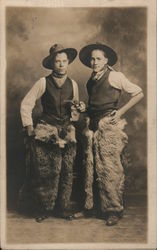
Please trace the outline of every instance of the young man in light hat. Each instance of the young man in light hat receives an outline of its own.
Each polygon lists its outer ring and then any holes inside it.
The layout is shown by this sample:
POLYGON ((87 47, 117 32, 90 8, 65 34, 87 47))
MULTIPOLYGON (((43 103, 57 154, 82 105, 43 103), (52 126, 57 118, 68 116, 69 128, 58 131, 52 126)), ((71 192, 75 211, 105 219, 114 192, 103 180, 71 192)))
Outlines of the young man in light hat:
POLYGON ((21 104, 21 116, 24 129, 25 128, 28 137, 32 137, 30 148, 32 156, 32 160, 31 164, 33 174, 31 178, 33 194, 38 205, 38 215, 35 221, 40 222, 46 218, 51 213, 55 207, 59 215, 66 218, 66 213, 69 207, 70 198, 72 190, 73 174, 73 165, 76 153, 76 148, 75 129, 72 124, 72 120, 77 120, 77 109, 81 112, 81 107, 78 103, 78 87, 76 82, 67 76, 68 65, 73 62, 77 55, 76 49, 72 48, 64 48, 62 45, 56 44, 50 48, 50 53, 43 61, 43 66, 52 71, 49 75, 40 79, 36 82, 32 88, 24 98, 21 104), (36 100, 40 98, 43 110, 41 117, 38 120, 37 126, 34 129, 32 117, 32 111, 35 105, 36 100), (78 105, 73 105, 73 113, 71 118, 71 108, 69 104, 70 102, 78 105))
POLYGON ((87 112, 88 113, 87 126, 83 133, 85 141, 84 145, 86 146, 84 150, 85 184, 85 191, 86 195, 85 202, 85 207, 86 211, 90 211, 96 206, 100 205, 99 209, 108 226, 115 225, 122 216, 124 207, 123 205, 124 174, 120 156, 127 140, 127 136, 123 129, 126 123, 125 119, 120 119, 124 114, 137 103, 140 101, 143 96, 142 89, 138 86, 132 83, 120 72, 115 71, 112 67, 117 61, 117 55, 113 49, 103 44, 97 43, 86 46, 82 48, 79 54, 79 58, 84 65, 91 68, 93 72, 87 83, 87 90, 89 98, 87 112), (129 101, 120 108, 118 108, 118 103, 122 90, 126 91, 131 97, 129 101), (95 197, 93 194, 93 182, 94 184, 94 189, 96 193, 97 200, 95 205, 95 197))

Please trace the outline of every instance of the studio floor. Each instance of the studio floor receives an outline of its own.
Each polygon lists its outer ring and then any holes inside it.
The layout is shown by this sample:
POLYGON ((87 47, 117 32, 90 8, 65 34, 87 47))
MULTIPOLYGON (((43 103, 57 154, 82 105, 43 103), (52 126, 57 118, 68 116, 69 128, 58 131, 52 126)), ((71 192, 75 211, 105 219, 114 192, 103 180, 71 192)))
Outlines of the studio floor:
POLYGON ((63 219, 54 218, 52 217, 47 219, 41 223, 37 223, 34 219, 29 217, 23 216, 14 211, 8 211, 7 216, 7 229, 6 233, 7 237, 7 244, 23 244, 60 243, 147 243, 147 201, 146 196, 142 195, 130 195, 126 198, 126 202, 124 216, 117 225, 110 227, 106 226, 104 221, 100 219, 94 218, 82 218, 75 220, 71 221, 67 221, 63 219))

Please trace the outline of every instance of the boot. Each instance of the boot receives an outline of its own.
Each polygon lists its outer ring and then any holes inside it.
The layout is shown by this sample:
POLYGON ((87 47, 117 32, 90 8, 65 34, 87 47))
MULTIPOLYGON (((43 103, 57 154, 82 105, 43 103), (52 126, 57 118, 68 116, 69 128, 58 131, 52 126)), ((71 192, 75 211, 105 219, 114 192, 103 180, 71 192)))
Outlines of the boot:
POLYGON ((117 224, 120 219, 121 217, 122 219, 122 213, 118 213, 120 214, 114 212, 110 212, 108 215, 108 217, 106 221, 106 225, 108 226, 112 226, 117 224))
POLYGON ((44 220, 51 216, 51 212, 47 211, 39 211, 37 216, 35 217, 35 221, 39 223, 43 222, 44 220))
POLYGON ((48 219, 48 216, 43 214, 44 215, 40 215, 35 218, 35 221, 39 223, 43 222, 43 219, 44 221, 47 217, 48 219))

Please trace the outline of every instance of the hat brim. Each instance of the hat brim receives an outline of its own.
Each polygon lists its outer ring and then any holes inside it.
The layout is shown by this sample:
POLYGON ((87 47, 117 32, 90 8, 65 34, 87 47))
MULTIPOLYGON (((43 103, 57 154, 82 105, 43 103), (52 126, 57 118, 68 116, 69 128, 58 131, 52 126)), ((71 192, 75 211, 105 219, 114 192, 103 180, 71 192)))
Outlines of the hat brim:
POLYGON ((67 55, 69 60, 69 64, 73 62, 77 55, 77 50, 73 48, 65 48, 67 49, 63 49, 53 53, 54 54, 51 54, 43 59, 42 64, 45 68, 49 69, 53 69, 53 60, 55 56, 59 53, 65 52, 67 55))
POLYGON ((101 50, 105 52, 106 56, 108 59, 108 64, 109 66, 113 66, 117 61, 118 60, 116 52, 111 48, 106 45, 102 44, 90 44, 92 45, 88 45, 84 47, 80 50, 79 57, 81 62, 88 67, 92 68, 91 67, 90 61, 91 53, 94 50, 101 50))

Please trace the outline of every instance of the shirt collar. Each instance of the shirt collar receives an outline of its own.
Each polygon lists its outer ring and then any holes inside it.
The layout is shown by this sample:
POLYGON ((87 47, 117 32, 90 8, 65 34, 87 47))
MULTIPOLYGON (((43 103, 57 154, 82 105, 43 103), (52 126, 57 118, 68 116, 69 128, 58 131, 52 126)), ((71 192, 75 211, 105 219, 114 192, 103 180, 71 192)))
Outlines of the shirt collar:
POLYGON ((91 76, 92 79, 97 81, 98 80, 107 72, 108 68, 106 68, 96 73, 94 71, 91 76))
POLYGON ((63 76, 65 77, 59 78, 58 77, 51 75, 51 76, 54 80, 56 87, 61 88, 62 88, 62 87, 65 82, 67 78, 67 74, 65 75, 63 76))

